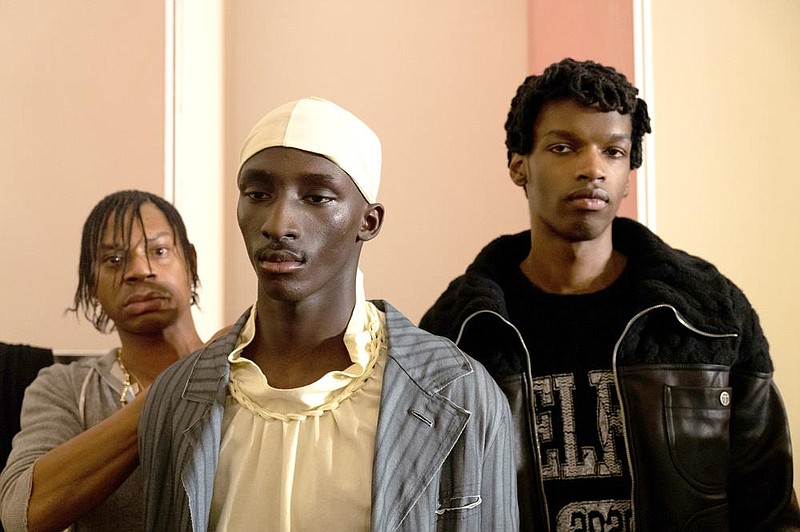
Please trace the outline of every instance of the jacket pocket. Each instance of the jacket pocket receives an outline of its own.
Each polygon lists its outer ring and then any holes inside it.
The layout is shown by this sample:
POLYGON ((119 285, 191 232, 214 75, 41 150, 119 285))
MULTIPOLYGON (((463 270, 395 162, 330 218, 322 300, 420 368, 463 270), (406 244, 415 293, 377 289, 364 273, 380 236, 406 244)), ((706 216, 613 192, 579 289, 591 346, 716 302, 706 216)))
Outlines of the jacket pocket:
POLYGON ((482 502, 482 498, 478 495, 474 496, 461 496, 439 501, 439 506, 436 511, 436 515, 447 515, 448 513, 469 510, 478 507, 482 502))
POLYGON ((731 388, 715 387, 682 387, 665 385, 664 392, 665 422, 671 459, 676 469, 685 480, 696 489, 708 493, 718 492, 725 489, 727 481, 729 450, 729 434, 731 395, 731 388))
POLYGON ((436 510, 436 532, 446 532, 454 530, 479 530, 481 525, 481 499, 480 495, 467 495, 460 497, 453 497, 449 499, 444 499, 439 501, 439 506, 436 510))
POLYGON ((448 532, 456 530, 465 530, 463 531, 479 530, 481 526, 481 507, 482 501, 480 495, 476 496, 463 496, 440 500, 439 505, 436 511, 436 526, 435 530, 438 532, 448 532))

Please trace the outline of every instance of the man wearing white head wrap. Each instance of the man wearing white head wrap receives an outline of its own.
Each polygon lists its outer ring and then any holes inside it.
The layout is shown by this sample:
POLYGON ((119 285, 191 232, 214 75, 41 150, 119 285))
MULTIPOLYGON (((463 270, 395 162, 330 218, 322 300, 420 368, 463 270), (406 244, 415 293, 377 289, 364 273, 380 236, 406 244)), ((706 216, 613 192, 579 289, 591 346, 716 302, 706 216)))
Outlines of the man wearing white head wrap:
POLYGON ((382 158, 380 141, 375 133, 352 113, 329 101, 320 98, 310 97, 284 104, 265 115, 253 128, 245 141, 240 155, 239 170, 252 155, 266 148, 280 146, 299 149, 324 156, 333 162, 349 175, 368 202, 373 203, 377 200, 382 158))
POLYGON ((279 530, 378 531, 389 530, 513 530, 517 529, 516 479, 508 402, 483 368, 445 339, 422 332, 384 300, 365 300, 358 262, 362 244, 379 235, 385 209, 376 201, 380 177, 381 149, 377 136, 353 114, 326 100, 308 97, 276 108, 257 123, 243 144, 237 181, 240 192, 237 217, 258 281, 257 301, 226 334, 174 366, 152 386, 140 427, 140 455, 145 478, 147 530, 279 530))

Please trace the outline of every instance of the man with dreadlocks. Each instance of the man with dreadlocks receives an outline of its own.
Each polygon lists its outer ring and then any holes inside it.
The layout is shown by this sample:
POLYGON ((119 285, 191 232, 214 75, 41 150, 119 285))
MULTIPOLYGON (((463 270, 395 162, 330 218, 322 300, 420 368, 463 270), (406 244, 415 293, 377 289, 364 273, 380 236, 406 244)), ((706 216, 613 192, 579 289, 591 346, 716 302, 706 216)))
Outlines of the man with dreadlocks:
POLYGON ((72 525, 72 531, 141 531, 143 527, 142 479, 138 468, 137 425, 147 387, 164 368, 202 345, 191 316, 191 305, 196 303, 197 272, 196 255, 178 211, 161 197, 141 191, 122 191, 103 198, 92 211, 83 228, 79 269, 79 282, 72 311, 81 311, 99 332, 117 331, 121 345, 100 358, 46 367, 26 391, 21 414, 21 427, 0 480, 3 524, 7 531, 60 530, 72 525))
POLYGON ((591 62, 566 59, 525 80, 514 97, 505 127, 510 178, 526 192, 531 230, 498 238, 483 249, 466 273, 455 280, 422 319, 421 327, 448 337, 485 365, 509 398, 516 425, 519 505, 523 530, 783 530, 797 525, 798 513, 792 487, 792 463, 787 418, 772 377, 772 362, 758 318, 742 292, 707 262, 672 248, 639 223, 616 215, 627 192, 631 172, 642 164, 642 137, 651 130, 647 107, 628 80, 614 69, 591 62))

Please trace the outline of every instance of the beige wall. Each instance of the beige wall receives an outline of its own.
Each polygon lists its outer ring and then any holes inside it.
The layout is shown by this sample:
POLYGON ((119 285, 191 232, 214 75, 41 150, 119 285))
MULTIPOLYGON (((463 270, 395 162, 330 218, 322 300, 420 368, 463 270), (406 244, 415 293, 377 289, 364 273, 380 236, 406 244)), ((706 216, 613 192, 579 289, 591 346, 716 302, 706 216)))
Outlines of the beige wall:
POLYGON ((800 6, 800 2, 781 0, 653 0, 652 32, 655 87, 654 129, 656 133, 657 232, 672 244, 711 260, 743 289, 759 313, 770 344, 776 370, 776 379, 788 407, 795 444, 795 486, 800 486, 800 391, 793 380, 800 375, 800 332, 795 321, 800 312, 800 278, 796 271, 800 258, 798 239, 800 215, 796 197, 800 167, 800 6))
POLYGON ((163 108, 164 7, 161 1, 104 0, 100 2, 65 2, 61 0, 1 0, 0 5, 0 207, 0 232, 2 240, 0 275, 0 341, 63 348, 101 348, 118 344, 118 339, 97 333, 85 320, 76 321, 74 315, 64 316, 64 309, 71 305, 76 286, 81 227, 93 205, 107 193, 124 188, 137 188, 163 194, 163 108))

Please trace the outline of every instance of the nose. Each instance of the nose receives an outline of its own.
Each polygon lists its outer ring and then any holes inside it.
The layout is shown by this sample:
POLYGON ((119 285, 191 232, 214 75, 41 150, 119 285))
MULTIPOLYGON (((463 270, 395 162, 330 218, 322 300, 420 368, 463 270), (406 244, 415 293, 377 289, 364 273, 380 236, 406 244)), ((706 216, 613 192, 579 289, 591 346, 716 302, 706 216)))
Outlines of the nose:
POLYGON ((297 234, 296 217, 295 207, 292 201, 288 198, 278 197, 266 207, 266 215, 261 227, 261 233, 268 238, 276 241, 288 238, 296 238, 297 234))
POLYGON ((606 162, 601 151, 594 148, 586 148, 580 160, 578 179, 585 180, 596 181, 594 180, 604 181, 606 177, 607 171, 606 162))
POLYGON ((145 250, 132 250, 129 256, 124 273, 124 280, 127 282, 135 282, 150 278, 155 277, 155 273, 149 260, 148 260, 145 250))

